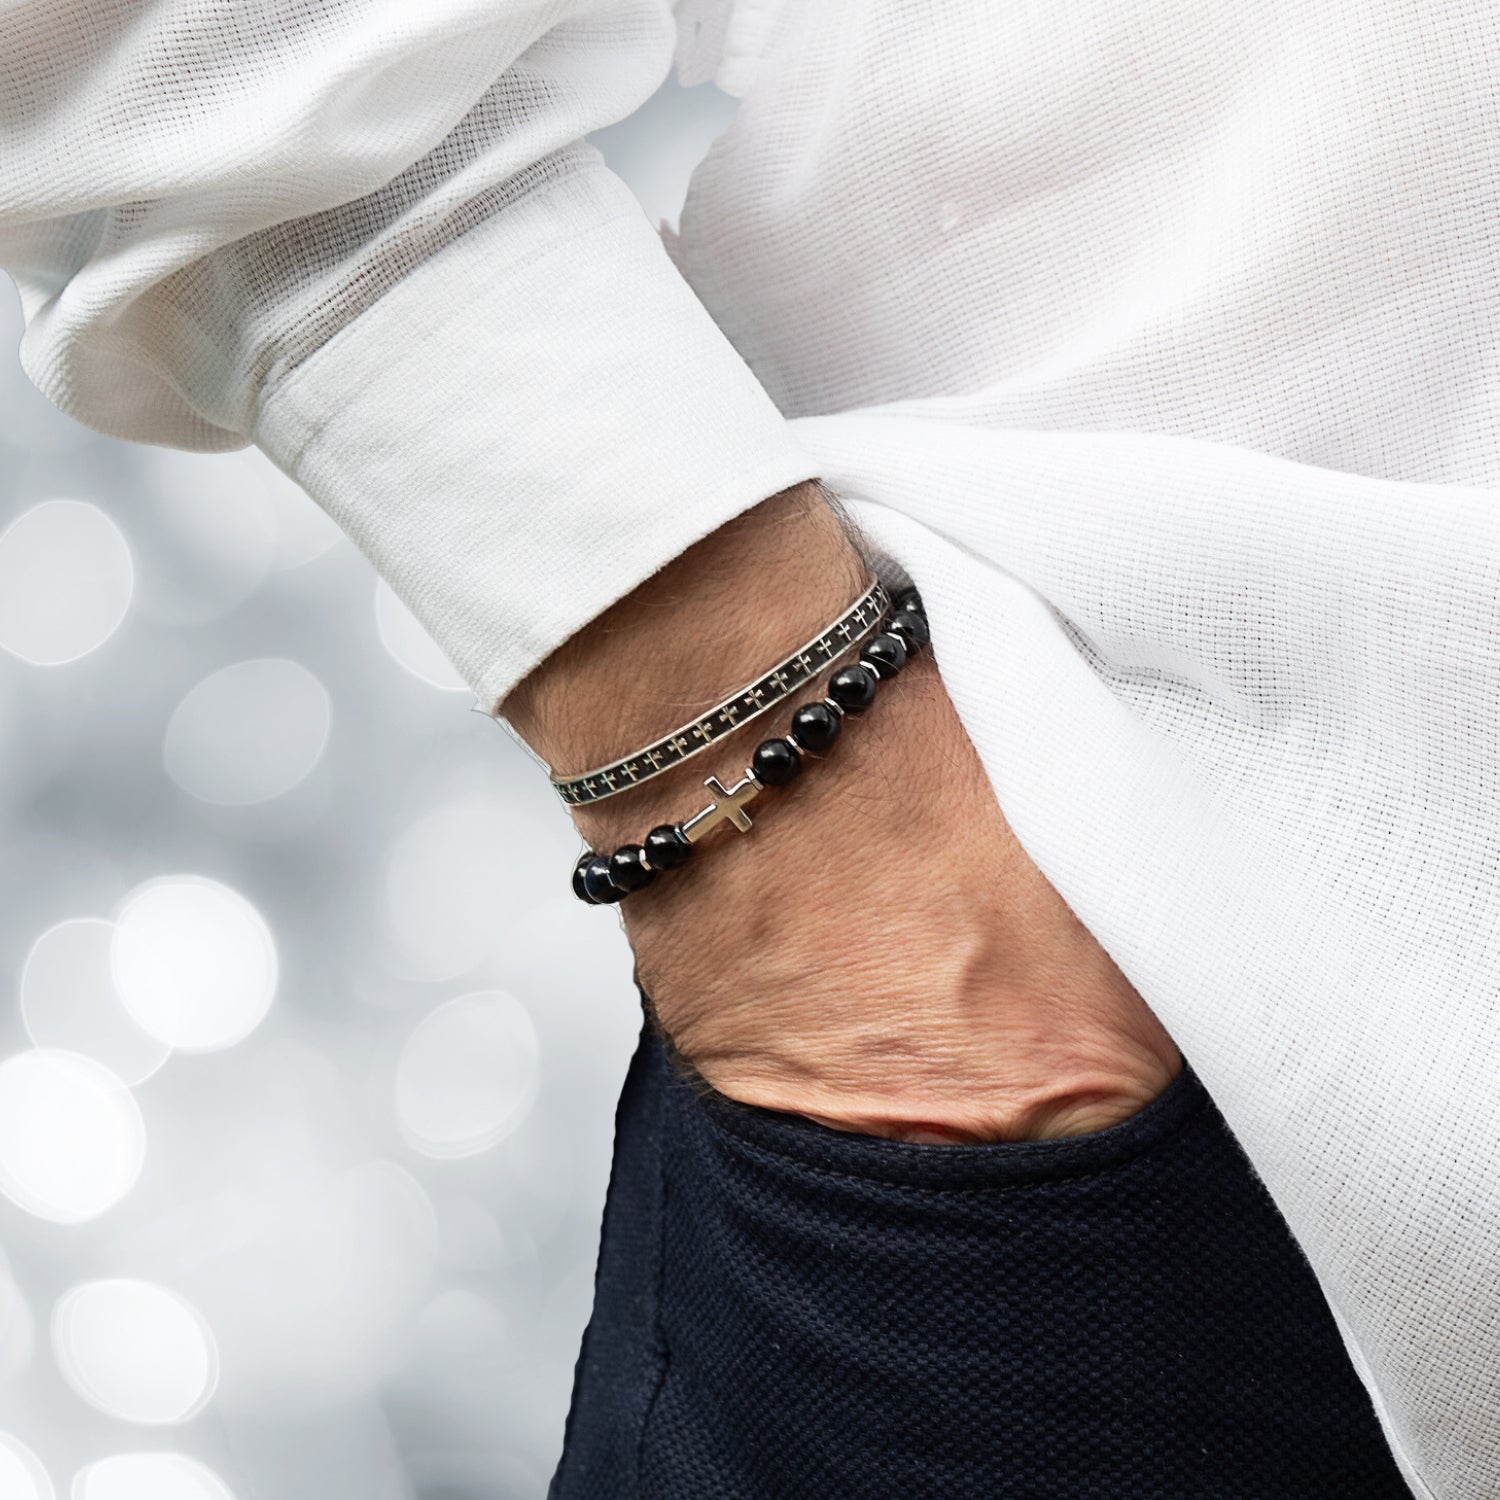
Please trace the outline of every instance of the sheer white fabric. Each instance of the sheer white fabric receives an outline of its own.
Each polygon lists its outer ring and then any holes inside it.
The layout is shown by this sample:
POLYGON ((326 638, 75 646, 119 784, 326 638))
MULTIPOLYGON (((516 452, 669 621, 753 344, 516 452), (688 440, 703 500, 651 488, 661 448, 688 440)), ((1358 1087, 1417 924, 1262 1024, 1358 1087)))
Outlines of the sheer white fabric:
POLYGON ((59 405, 105 432, 190 448, 259 443, 350 529, 491 705, 550 648, 706 530, 793 479, 820 473, 926 598, 943 673, 1010 820, 1033 857, 1160 1014, 1218 1100, 1312 1261, 1415 1494, 1459 1500, 1500 1493, 1500 896, 1500 274, 1500 15, 1488 1, 1092 0, 1070 7, 692 1, 679 15, 682 67, 742 97, 736 123, 702 162, 669 255, 579 134, 630 111, 665 74, 673 21, 665 4, 291 3, 236 7, 31 0, 0 9, 0 258, 24 292, 27 370, 59 405))

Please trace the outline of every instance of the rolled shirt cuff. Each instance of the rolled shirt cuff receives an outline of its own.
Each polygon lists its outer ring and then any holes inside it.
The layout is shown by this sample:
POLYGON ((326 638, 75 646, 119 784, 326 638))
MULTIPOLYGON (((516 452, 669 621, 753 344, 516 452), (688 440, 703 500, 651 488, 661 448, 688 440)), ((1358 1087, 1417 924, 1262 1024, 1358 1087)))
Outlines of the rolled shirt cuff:
POLYGON ((629 189, 603 167, 586 166, 552 179, 450 242, 261 395, 252 436, 350 535, 436 639, 489 713, 550 651, 696 541, 761 500, 817 472, 769 396, 678 272, 629 189))

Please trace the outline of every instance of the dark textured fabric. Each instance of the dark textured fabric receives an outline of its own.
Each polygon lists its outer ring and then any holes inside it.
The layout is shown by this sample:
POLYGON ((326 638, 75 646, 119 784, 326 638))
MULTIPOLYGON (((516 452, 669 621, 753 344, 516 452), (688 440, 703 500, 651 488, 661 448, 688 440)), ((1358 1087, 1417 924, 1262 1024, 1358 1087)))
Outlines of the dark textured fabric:
POLYGON ((1410 1500, 1309 1267, 1191 1069, 1140 1115, 1111 1130, 1073 1140, 960 1147, 879 1142, 693 1091, 646 1034, 623 1089, 596 1289, 552 1500, 700 1500, 704 1497, 1037 1497, 1410 1500))

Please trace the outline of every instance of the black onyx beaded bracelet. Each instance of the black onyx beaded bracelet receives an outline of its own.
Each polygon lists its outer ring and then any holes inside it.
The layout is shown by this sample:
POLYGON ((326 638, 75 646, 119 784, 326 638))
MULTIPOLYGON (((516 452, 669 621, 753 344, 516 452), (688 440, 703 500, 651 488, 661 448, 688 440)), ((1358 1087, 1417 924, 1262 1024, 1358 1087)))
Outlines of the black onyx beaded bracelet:
POLYGON ((805 757, 824 757, 838 740, 844 716, 863 714, 873 705, 879 683, 899 675, 909 657, 927 645, 931 632, 917 591, 908 589, 896 598, 893 611, 861 649, 858 661, 833 673, 825 698, 796 709, 787 735, 765 740, 756 749, 742 779, 727 788, 715 775, 704 781, 713 798, 712 804, 684 821, 653 827, 641 843, 623 845, 608 856, 587 849, 575 866, 571 882, 576 897, 588 904, 612 904, 652 883, 657 874, 686 865, 697 843, 716 827, 726 823, 743 833, 753 826, 744 805, 766 788, 788 785, 800 772, 805 757))

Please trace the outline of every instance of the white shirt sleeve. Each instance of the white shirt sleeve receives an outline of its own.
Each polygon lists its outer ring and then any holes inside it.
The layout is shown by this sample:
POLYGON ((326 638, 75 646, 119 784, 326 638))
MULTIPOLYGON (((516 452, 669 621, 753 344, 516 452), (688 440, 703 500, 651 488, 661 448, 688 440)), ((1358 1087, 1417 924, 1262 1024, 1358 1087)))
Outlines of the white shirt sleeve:
POLYGON ((697 539, 763 498, 815 472, 769 397, 682 279, 637 203, 583 135, 629 114, 667 75, 676 34, 668 0, 530 3, 514 0, 274 0, 250 8, 193 1, 19 0, 0 14, 0 263, 17 281, 27 322, 20 353, 29 378, 65 413, 111 436, 210 452, 257 444, 336 518, 433 633, 489 710, 555 646, 697 539))

